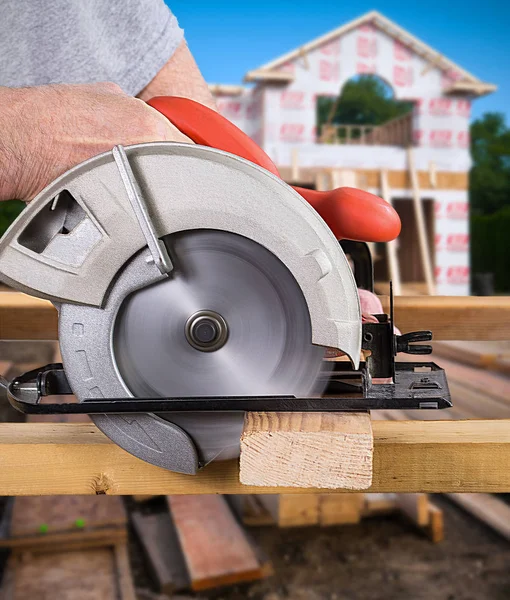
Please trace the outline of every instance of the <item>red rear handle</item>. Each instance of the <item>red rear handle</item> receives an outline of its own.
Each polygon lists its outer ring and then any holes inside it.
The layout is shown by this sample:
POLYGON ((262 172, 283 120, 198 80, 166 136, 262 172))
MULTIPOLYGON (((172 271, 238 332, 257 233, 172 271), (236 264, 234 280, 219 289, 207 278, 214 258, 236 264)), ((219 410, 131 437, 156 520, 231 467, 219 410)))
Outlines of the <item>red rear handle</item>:
MULTIPOLYGON (((338 239, 348 239, 360 241, 385 242, 394 239, 399 235, 401 226, 399 216, 389 204, 377 196, 361 190, 345 187, 323 192, 295 187, 294 189, 318 212, 338 239)), ((278 170, 267 154, 249 137, 232 123, 213 110, 187 98, 173 97, 154 97, 147 103, 164 115, 178 129, 196 143, 225 151, 248 160, 279 176, 278 170)))

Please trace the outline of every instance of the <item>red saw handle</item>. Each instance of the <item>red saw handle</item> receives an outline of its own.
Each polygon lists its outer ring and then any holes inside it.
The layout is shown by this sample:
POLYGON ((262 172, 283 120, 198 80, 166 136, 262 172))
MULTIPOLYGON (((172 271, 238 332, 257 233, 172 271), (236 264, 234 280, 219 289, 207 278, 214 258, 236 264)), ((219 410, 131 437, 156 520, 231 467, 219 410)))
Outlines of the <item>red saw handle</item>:
MULTIPOLYGON (((394 239, 399 235, 401 226, 399 216, 389 204, 377 196, 361 190, 345 187, 323 192, 297 187, 293 188, 318 212, 338 239, 347 239, 360 241, 385 242, 394 239)), ((213 110, 187 98, 161 96, 152 99, 147 103, 160 112, 178 129, 196 143, 225 151, 248 160, 279 176, 277 168, 264 151, 249 137, 232 123, 213 110)))

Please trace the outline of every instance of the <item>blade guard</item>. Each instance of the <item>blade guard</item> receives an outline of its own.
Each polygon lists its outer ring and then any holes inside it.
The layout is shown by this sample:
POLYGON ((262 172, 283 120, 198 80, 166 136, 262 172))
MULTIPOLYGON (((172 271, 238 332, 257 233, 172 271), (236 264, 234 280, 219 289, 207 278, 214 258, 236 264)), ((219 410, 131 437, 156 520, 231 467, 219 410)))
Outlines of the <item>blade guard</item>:
MULTIPOLYGON (((372 242, 386 242, 395 239, 400 233, 401 225, 398 213, 386 202, 377 196, 356 188, 344 187, 329 191, 318 191, 292 186, 321 216, 338 239, 372 242)), ((262 167, 279 177, 279 172, 269 156, 249 137, 232 123, 215 111, 187 98, 162 96, 153 98, 147 103, 162 114, 178 129, 196 143, 225 151, 250 161, 262 167)))

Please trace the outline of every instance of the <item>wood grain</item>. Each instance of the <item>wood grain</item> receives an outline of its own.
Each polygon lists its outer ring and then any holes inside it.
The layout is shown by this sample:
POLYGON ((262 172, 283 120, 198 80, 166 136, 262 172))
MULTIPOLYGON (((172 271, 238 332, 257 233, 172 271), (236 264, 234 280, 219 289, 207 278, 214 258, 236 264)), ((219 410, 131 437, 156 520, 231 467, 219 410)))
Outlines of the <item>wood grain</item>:
POLYGON ((244 429, 241 438, 240 479, 243 484, 260 486, 305 487, 336 489, 364 490, 370 486, 372 479, 373 440, 370 415, 366 413, 274 413, 252 412, 245 415, 244 429))
MULTIPOLYGON (((403 296, 395 298, 395 322, 403 333, 418 330, 432 330, 435 340, 510 340, 510 297, 501 296, 495 297, 479 297, 467 296, 463 297, 449 296, 403 296)), ((384 311, 389 311, 389 297, 381 297, 384 311)))
POLYGON ((233 515, 225 499, 218 495, 204 495, 200 496, 168 496, 168 502, 186 563, 192 590, 197 591, 230 584, 262 578, 264 574, 256 555, 242 528, 233 515))
MULTIPOLYGON (((240 483, 238 461, 228 461, 211 464, 194 476, 173 473, 146 463, 122 450, 91 424, 7 424, 0 424, 0 495, 97 494, 210 494, 311 493, 319 491, 313 488, 280 488, 245 486, 240 483)), ((479 420, 451 421, 373 421, 374 447, 374 466, 372 492, 510 492, 510 420, 479 420)))
MULTIPOLYGON (((510 340, 510 297, 504 296, 491 297, 429 296, 400 296, 395 298, 395 321, 402 332, 425 329, 432 330, 435 340, 510 340)), ((0 340, 57 340, 57 312, 51 303, 16 292, 0 292, 0 340)), ((381 296, 384 310, 389 311, 389 297, 381 296)))

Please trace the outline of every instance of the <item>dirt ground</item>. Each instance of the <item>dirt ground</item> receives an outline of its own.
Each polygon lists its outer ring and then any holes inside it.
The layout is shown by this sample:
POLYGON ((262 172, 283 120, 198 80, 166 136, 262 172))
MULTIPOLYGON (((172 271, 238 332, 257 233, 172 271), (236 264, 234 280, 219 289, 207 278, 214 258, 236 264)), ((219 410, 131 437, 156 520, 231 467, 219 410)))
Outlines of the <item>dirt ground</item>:
MULTIPOLYGON (((314 527, 308 528, 280 529, 276 527, 250 528, 249 532, 272 562, 275 574, 265 581, 211 591, 207 593, 179 595, 178 599, 240 600, 510 600, 510 544, 476 520, 442 498, 438 497, 433 500, 445 510, 446 540, 439 544, 433 544, 422 536, 401 516, 388 516, 366 520, 359 525, 323 528, 314 527)), ((134 545, 132 549, 132 567, 136 588, 150 588, 151 584, 142 558, 134 545)))

